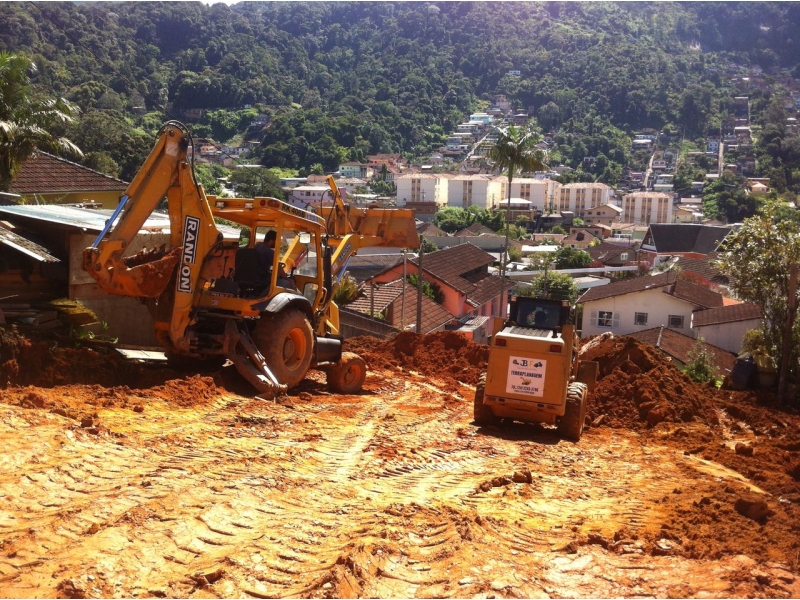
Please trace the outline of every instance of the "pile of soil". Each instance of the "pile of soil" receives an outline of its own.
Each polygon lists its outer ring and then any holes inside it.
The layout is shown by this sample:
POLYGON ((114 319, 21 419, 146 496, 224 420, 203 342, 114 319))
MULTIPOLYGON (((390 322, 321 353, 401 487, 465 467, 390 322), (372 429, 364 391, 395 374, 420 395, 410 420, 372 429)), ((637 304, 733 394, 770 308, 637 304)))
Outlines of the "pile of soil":
POLYGON ((600 367, 597 386, 589 398, 588 414, 592 421, 602 418, 603 425, 633 429, 643 429, 653 427, 662 422, 687 422, 700 421, 712 429, 719 426, 714 400, 716 395, 716 389, 697 384, 673 365, 669 358, 661 354, 655 349, 629 337, 598 336, 581 347, 580 359, 597 361, 600 367))
POLYGON ((477 343, 466 337, 454 332, 447 331, 424 335, 404 331, 389 341, 366 336, 357 337, 345 340, 345 350, 359 354, 367 363, 368 367, 385 369, 400 368, 413 370, 423 374, 455 379, 469 385, 476 385, 481 374, 485 372, 488 360, 488 347, 477 343))
POLYGON ((79 340, 32 334, 24 336, 12 328, 0 328, 0 389, 16 386, 26 386, 33 385, 45 388, 75 384, 95 385, 105 387, 126 386, 133 389, 145 389, 164 384, 171 379, 180 378, 182 374, 163 366, 138 363, 126 359, 111 346, 100 344, 92 348, 79 340))

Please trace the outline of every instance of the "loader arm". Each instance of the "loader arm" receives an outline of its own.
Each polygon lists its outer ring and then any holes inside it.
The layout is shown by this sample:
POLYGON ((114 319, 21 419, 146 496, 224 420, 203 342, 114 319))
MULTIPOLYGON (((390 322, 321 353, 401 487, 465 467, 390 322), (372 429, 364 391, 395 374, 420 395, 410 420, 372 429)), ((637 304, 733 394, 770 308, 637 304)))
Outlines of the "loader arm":
POLYGON ((362 208, 344 204, 334 180, 329 175, 328 180, 334 201, 332 206, 321 208, 321 216, 326 220, 327 244, 332 250, 330 271, 331 277, 331 285, 320 305, 321 321, 329 332, 339 333, 339 319, 338 308, 333 300, 351 258, 357 254, 360 249, 367 247, 382 247, 416 249, 420 247, 420 240, 416 228, 415 212, 410 209, 372 207, 362 208))

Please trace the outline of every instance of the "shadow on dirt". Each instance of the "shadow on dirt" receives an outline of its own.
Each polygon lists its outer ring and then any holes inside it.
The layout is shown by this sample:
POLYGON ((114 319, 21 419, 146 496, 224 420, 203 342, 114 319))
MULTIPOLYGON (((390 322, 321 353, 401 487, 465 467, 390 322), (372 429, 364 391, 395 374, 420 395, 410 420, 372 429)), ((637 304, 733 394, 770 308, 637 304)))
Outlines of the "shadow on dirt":
POLYGON ((572 443, 559 437, 555 429, 538 423, 522 423, 504 419, 500 425, 494 425, 480 426, 477 433, 509 441, 530 441, 538 444, 547 445, 556 445, 561 441, 568 443, 572 443))

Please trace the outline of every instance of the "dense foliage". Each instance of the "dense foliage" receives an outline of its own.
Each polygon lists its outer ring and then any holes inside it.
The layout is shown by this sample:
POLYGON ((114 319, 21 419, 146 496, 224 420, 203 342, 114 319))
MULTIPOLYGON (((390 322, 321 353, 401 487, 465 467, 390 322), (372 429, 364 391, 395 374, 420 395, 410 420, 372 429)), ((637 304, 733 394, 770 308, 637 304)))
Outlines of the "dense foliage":
MULTIPOLYGON (((494 94, 505 94, 516 110, 528 110, 544 130, 558 133, 552 159, 576 167, 586 155, 598 160, 569 178, 615 182, 630 157, 629 134, 640 128, 661 129, 690 140, 718 131, 721 120, 730 113, 734 94, 728 85, 735 66, 783 67, 800 75, 800 4, 771 2, 640 3, 636 2, 242 2, 233 6, 187 2, 41 3, 0 2, 0 49, 26 54, 40 67, 34 81, 55 96, 67 98, 83 108, 82 122, 75 128, 87 158, 129 179, 149 147, 154 131, 166 117, 190 119, 196 136, 211 136, 221 142, 246 135, 263 143, 260 159, 266 166, 331 169, 343 160, 361 160, 367 153, 400 151, 417 156, 437 147, 471 111, 487 107, 494 94), (202 117, 187 117, 185 109, 207 109, 202 117), (254 114, 267 114, 269 122, 253 124, 254 114)), ((769 157, 764 174, 776 179, 779 193, 800 183, 799 143, 767 118, 759 155, 769 157)), ((754 105, 756 115, 766 114, 772 105, 771 93, 764 92, 754 105)))

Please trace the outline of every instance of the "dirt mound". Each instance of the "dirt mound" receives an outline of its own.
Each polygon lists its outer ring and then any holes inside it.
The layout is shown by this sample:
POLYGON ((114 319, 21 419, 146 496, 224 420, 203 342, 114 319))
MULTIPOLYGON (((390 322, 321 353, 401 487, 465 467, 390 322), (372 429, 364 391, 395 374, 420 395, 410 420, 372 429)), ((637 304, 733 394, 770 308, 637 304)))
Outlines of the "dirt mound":
POLYGON ((598 385, 589 400, 589 418, 594 421, 600 417, 606 426, 639 429, 653 427, 662 422, 686 422, 699 421, 712 428, 719 426, 714 404, 716 390, 696 383, 676 368, 669 359, 651 347, 629 337, 604 336, 596 337, 585 344, 581 350, 581 359, 597 361, 600 365, 598 385))
POLYGON ((128 360, 109 346, 90 347, 79 341, 49 337, 26 337, 9 328, 0 328, 0 390, 7 387, 33 385, 46 388, 75 384, 88 384, 106 387, 125 386, 135 389, 142 389, 163 384, 182 375, 162 366, 136 363, 128 360))
POLYGON ((457 333, 447 331, 424 335, 404 331, 389 341, 366 336, 352 338, 345 341, 345 349, 360 354, 371 368, 395 368, 400 367, 413 370, 426 375, 449 376, 465 384, 475 385, 487 366, 488 354, 488 347, 477 343, 457 333))

